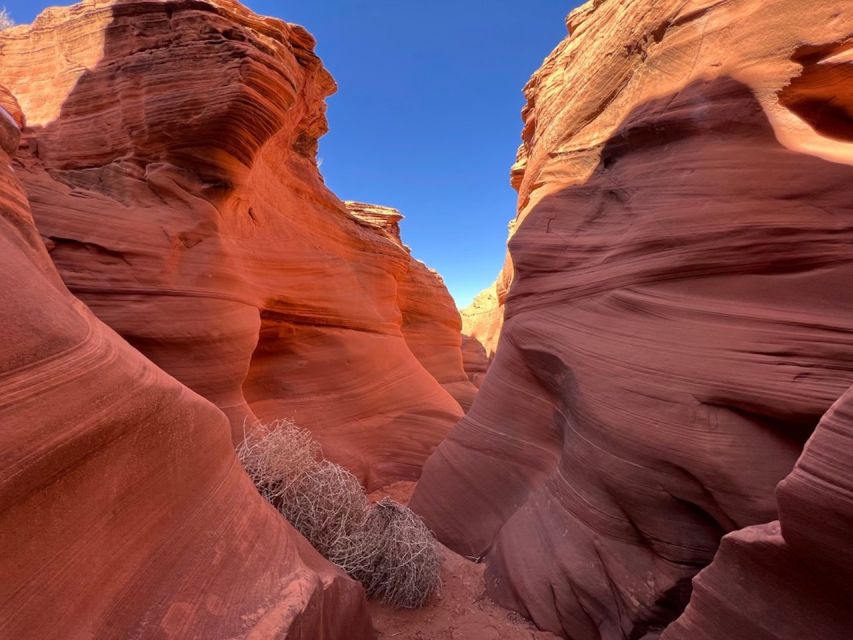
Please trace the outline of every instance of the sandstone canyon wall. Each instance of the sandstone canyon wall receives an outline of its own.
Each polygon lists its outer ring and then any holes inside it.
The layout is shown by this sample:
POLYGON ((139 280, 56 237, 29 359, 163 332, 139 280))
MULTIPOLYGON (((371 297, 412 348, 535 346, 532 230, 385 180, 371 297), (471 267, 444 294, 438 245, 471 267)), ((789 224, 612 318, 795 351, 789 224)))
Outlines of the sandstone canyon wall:
POLYGON ((853 80, 853 5, 835 0, 803 4, 796 0, 678 0, 644 1, 594 0, 569 16, 570 37, 558 46, 528 84, 522 148, 512 174, 519 191, 519 210, 510 248, 512 277, 498 351, 472 409, 429 460, 411 503, 445 543, 468 556, 485 558, 489 594, 548 629, 578 640, 655 637, 681 614, 691 597, 691 578, 713 559, 725 534, 717 560, 696 582, 695 600, 666 638, 841 638, 849 613, 828 620, 851 578, 847 551, 838 551, 850 518, 848 397, 838 403, 809 441, 824 412, 853 384, 853 80), (799 635, 802 625, 773 624, 794 615, 799 587, 813 635, 799 635), (742 629, 729 632, 746 617, 757 618, 742 629))
POLYGON ((498 293, 498 283, 493 283, 490 287, 479 293, 468 307, 461 309, 463 342, 462 343, 464 368, 470 380, 478 387, 482 384, 495 353, 503 321, 503 306, 498 293))
MULTIPOLYGON (((469 342, 476 341, 481 347, 477 350, 482 352, 489 362, 494 358, 497 348, 503 323, 504 308, 512 279, 512 261, 511 256, 508 252, 505 257, 504 264, 496 280, 487 288, 477 294, 471 304, 461 310, 463 336, 469 338, 469 342)), ((516 227, 515 220, 509 224, 509 236, 511 239, 516 227)), ((483 379, 487 366, 481 371, 474 365, 473 373, 483 373, 479 380, 483 379)))
POLYGON ((0 354, 0 637, 7 639, 159 638, 168 639, 283 638, 304 640, 372 637, 362 588, 318 555, 258 494, 234 457, 228 420, 221 411, 151 363, 104 324, 65 288, 33 223, 25 192, 9 165, 18 145, 23 116, 12 96, 0 86, 0 354))
MULTIPOLYGON (((479 388, 483 381, 496 352, 503 323, 505 302, 512 279, 512 264, 511 257, 508 253, 505 258, 504 265, 495 282, 475 296, 474 300, 466 307, 460 311, 462 322, 464 368, 472 382, 479 388)), ((515 221, 509 224, 509 238, 515 230, 515 221)))
POLYGON ((422 262, 411 257, 411 250, 402 242, 399 224, 403 217, 400 211, 385 206, 348 201, 346 205, 351 214, 368 225, 390 241, 408 256, 406 266, 397 279, 397 304, 402 317, 401 327, 406 343, 413 354, 424 367, 457 401, 465 411, 470 407, 476 394, 476 387, 468 379, 463 361, 461 318, 453 299, 440 275, 422 262))
POLYGON ((27 191, 36 223, 67 286, 103 320, 157 365, 225 411, 237 441, 248 422, 289 417, 314 432, 329 458, 351 467, 370 488, 418 476, 423 461, 463 413, 456 398, 466 404, 474 394, 463 373, 456 319, 445 307, 446 290, 399 244, 356 219, 323 183, 315 161, 317 140, 326 130, 324 99, 336 86, 313 51, 314 39, 301 27, 258 16, 231 0, 192 1, 88 0, 72 7, 46 10, 31 27, 14 28, 0 35, 0 79, 19 100, 29 120, 16 170, 27 191))
POLYGON ((792 472, 776 489, 780 520, 737 531, 725 537, 713 563, 694 580, 694 592, 687 610, 662 636, 663 640, 763 640, 813 638, 827 639, 848 638, 853 630, 853 611, 849 606, 853 599, 853 550, 850 545, 853 522, 853 391, 852 387, 825 414, 792 472))

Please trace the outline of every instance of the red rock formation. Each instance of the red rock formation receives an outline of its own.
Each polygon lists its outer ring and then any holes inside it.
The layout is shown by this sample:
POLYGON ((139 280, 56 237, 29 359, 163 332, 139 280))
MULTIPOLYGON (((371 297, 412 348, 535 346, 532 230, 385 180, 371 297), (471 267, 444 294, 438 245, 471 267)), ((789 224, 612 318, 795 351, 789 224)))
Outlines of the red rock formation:
MULTIPOLYGON (((504 267, 493 284, 479 293, 469 305, 461 311, 463 335, 474 340, 479 344, 489 363, 493 359, 496 352, 503 323, 506 299, 512 279, 512 266, 511 257, 508 253, 505 259, 504 267)), ((510 223, 509 228, 510 239, 515 230, 515 223, 510 223)), ((471 371, 475 374, 479 372, 479 367, 476 363, 471 371)), ((489 368, 487 364, 482 373, 489 368)))
POLYGON ((389 240, 405 255, 404 268, 396 274, 397 284, 397 297, 396 304, 402 316, 401 328, 409 349, 423 366, 466 411, 470 407, 476 394, 476 389, 466 375, 463 360, 460 314, 443 280, 439 274, 411 256, 411 251, 401 240, 399 222, 404 218, 398 210, 383 206, 350 201, 346 203, 350 213, 389 240))
POLYGON ((491 360, 495 354, 503 322, 504 303, 505 299, 499 292, 499 283, 495 282, 488 288, 480 292, 474 299, 471 304, 461 311, 463 325, 462 329, 463 335, 477 341, 481 346, 486 357, 491 360))
MULTIPOLYGON (((512 267, 511 256, 506 254, 504 265, 495 282, 476 296, 469 306, 461 311, 463 340, 463 354, 465 370, 471 380, 479 387, 483 381, 496 352, 503 323, 505 303, 512 277, 512 267)), ((516 226, 514 221, 509 224, 509 237, 511 238, 516 226)))
POLYGON ((230 638, 367 638, 372 636, 362 588, 320 557, 258 494, 234 457, 227 418, 214 406, 156 367, 107 327, 64 287, 35 229, 24 192, 8 165, 24 118, 4 88, 0 92, 0 293, 0 544, 0 637, 12 639, 127 638, 221 639, 230 638))
POLYGON ((488 370, 491 360, 487 355, 484 347, 476 338, 462 334, 462 346, 463 366, 467 376, 472 384, 479 388, 483 381, 488 370))
POLYGON ((409 255, 354 220, 345 207, 323 184, 315 163, 316 139, 326 131, 324 99, 335 86, 313 51, 314 41, 303 28, 254 14, 232 0, 198 1, 88 0, 71 8, 47 10, 31 27, 3 32, 0 76, 22 104, 30 122, 18 172, 30 196, 34 216, 65 282, 98 316, 166 371, 228 413, 235 438, 241 438, 245 419, 289 417, 314 431, 329 458, 348 465, 371 487, 418 476, 423 460, 462 414, 458 404, 412 353, 412 335, 397 304, 400 275, 412 265, 409 255))
MULTIPOLYGON (((524 141, 513 176, 520 195, 517 228, 510 242, 514 280, 507 299, 500 347, 474 407, 428 461, 412 502, 445 543, 468 556, 486 556, 489 593, 546 628, 576 640, 652 636, 678 616, 689 599, 692 576, 712 559, 723 534, 778 518, 774 486, 790 472, 821 415, 853 381, 853 260, 853 139, 842 124, 849 109, 849 43, 853 35, 853 8, 836 1, 811 3, 806 21, 796 0, 767 3, 756 0, 631 2, 595 0, 569 16, 572 37, 559 45, 527 87, 524 141)), ((709 573, 702 603, 720 590, 719 573, 709 573)), ((821 473, 833 479, 843 472, 824 458, 821 473)))
POLYGON ((850 546, 850 533, 853 529, 853 391, 852 387, 825 415, 792 472, 777 488, 780 520, 740 530, 725 537, 712 564, 695 578, 693 596, 687 610, 663 635, 663 640, 799 640, 803 638, 848 638, 853 628, 853 550, 850 546))

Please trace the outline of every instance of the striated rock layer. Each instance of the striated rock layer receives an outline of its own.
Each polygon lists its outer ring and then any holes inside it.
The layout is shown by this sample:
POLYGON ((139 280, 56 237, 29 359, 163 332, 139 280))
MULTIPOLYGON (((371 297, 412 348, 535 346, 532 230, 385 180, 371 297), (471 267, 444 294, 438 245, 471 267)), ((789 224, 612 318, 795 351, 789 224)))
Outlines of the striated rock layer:
POLYGON ((399 223, 404 218, 400 211, 385 206, 348 201, 346 205, 351 214, 394 243, 407 257, 405 269, 397 275, 397 305, 402 316, 401 328, 407 344, 412 353, 424 367, 465 410, 471 407, 477 389, 466 376, 467 369, 463 363, 462 339, 460 314, 441 276, 422 262, 413 258, 410 250, 401 240, 399 223))
POLYGON ((449 334, 459 320, 426 308, 444 287, 398 245, 357 220, 324 185, 315 161, 317 139, 326 131, 324 100, 335 84, 314 53, 314 39, 301 27, 256 15, 232 0, 191 1, 88 0, 72 7, 48 9, 31 25, 0 34, 0 79, 20 101, 29 121, 16 171, 27 189, 38 226, 66 285, 104 321, 167 372, 221 408, 230 417, 234 439, 241 439, 246 422, 288 417, 313 431, 329 457, 352 468, 370 488, 418 476, 423 461, 463 412, 446 388, 465 381, 458 338, 449 334))
MULTIPOLYGON (((519 190, 519 213, 509 246, 513 270, 498 351, 473 408, 430 459, 411 503, 446 544, 467 556, 485 557, 489 594, 548 629, 578 640, 652 637, 679 615, 690 598, 692 576, 711 561, 724 534, 779 518, 774 489, 791 471, 820 417, 853 382, 853 162, 851 54, 853 7, 835 0, 810 3, 807 21, 797 0, 664 0, 659 2, 595 0, 568 17, 572 36, 557 47, 528 85, 522 148, 512 178, 519 190)), ((838 534, 830 520, 792 512, 786 522, 784 496, 807 493, 780 488, 784 545, 772 526, 727 537, 716 566, 703 575, 680 638, 702 625, 714 639, 731 637, 705 625, 712 607, 738 606, 736 594, 720 595, 724 580, 740 580, 747 563, 773 562, 760 546, 778 546, 780 576, 802 558, 827 558, 838 534)), ((843 487, 847 471, 827 456, 806 455, 811 474, 843 487)), ((751 612, 769 630, 774 584, 757 580, 751 612)), ((825 638, 842 638, 825 617, 832 605, 814 610, 825 638)), ((850 506, 835 502, 846 520, 850 506)), ((836 580, 848 579, 844 564, 836 580)))
POLYGON ((24 190, 11 171, 9 154, 16 149, 23 117, 10 94, 0 87, 0 318, 0 624, 0 637, 9 639, 162 638, 210 640, 232 638, 344 639, 372 637, 362 588, 318 555, 258 494, 234 457, 227 418, 217 408, 160 370, 100 321, 65 288, 33 224, 24 190))
POLYGON ((824 416, 792 472, 778 487, 779 521, 740 530, 725 537, 712 564, 694 580, 694 593, 687 610, 662 636, 663 640, 799 640, 803 638, 848 638, 853 628, 853 613, 849 605, 853 598, 853 551, 850 546, 850 532, 853 528, 853 391, 851 387, 824 416))

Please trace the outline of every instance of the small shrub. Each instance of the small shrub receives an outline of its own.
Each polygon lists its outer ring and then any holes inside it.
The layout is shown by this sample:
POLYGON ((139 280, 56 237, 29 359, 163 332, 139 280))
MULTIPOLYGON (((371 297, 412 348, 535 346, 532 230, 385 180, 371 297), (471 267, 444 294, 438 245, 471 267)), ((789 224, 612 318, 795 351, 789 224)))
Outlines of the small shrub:
POLYGON ((369 506, 358 479, 345 468, 324 460, 287 486, 280 498, 279 510, 291 524, 305 536, 319 552, 327 558, 336 553, 340 542, 361 528, 365 522, 369 506))
POLYGON ((289 484, 296 482, 303 475, 319 465, 322 455, 321 449, 307 430, 300 429, 289 420, 279 420, 266 425, 257 425, 251 433, 245 435, 237 450, 238 458, 253 480, 260 493, 275 505, 279 498, 287 489, 289 484))
POLYGON ((415 608, 425 605, 440 589, 440 559, 436 541, 421 519, 408 508, 386 499, 375 505, 369 502, 358 479, 346 469, 323 458, 320 447, 307 431, 286 420, 279 420, 267 426, 257 425, 237 449, 238 457, 261 493, 320 553, 363 584, 368 595, 394 607, 415 608))
POLYGON ((363 584, 369 596, 379 599, 389 605, 399 608, 417 608, 426 604, 440 589, 440 559, 434 538, 421 519, 408 508, 386 498, 372 507, 363 526, 352 535, 337 545, 338 556, 330 558, 350 575, 363 584))

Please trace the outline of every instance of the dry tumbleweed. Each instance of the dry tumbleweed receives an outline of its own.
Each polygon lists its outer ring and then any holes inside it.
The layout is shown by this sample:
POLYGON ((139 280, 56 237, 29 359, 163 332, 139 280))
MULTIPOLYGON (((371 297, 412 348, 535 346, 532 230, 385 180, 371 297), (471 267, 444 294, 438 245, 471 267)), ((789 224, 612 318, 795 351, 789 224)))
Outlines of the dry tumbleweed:
POLYGON ((435 540, 421 519, 409 509, 388 499, 373 505, 368 501, 357 478, 343 467, 322 458, 321 450, 309 432, 284 419, 265 426, 256 426, 244 439, 237 451, 240 460, 259 490, 318 551, 364 585, 368 595, 395 607, 414 608, 425 605, 440 589, 440 557, 435 540))

